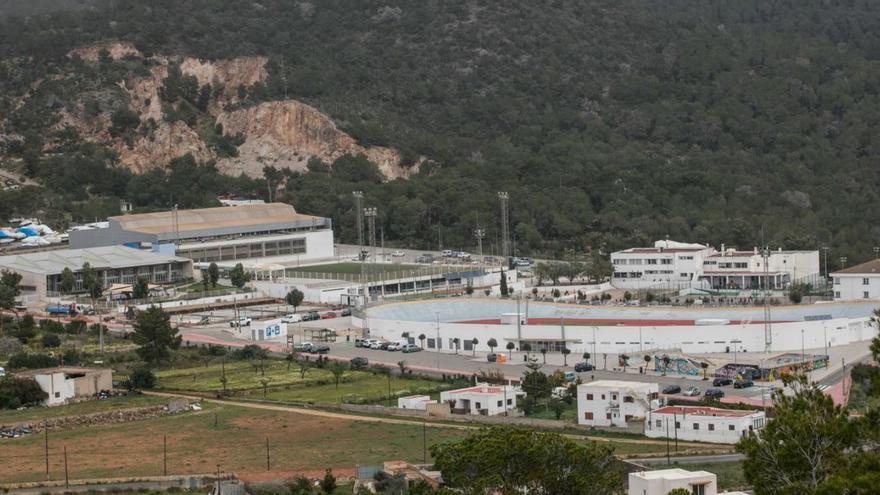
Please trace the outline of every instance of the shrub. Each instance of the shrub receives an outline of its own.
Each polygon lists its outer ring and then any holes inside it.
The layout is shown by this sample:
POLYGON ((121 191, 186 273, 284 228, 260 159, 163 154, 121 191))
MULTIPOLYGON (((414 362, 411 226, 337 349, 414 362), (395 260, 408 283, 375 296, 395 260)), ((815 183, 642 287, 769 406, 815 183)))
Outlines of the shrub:
POLYGON ((37 369, 58 366, 58 360, 55 358, 47 354, 37 353, 29 353, 22 351, 11 356, 6 365, 11 369, 37 369))
POLYGON ((155 386, 156 378, 152 370, 146 367, 139 367, 132 370, 128 379, 125 383, 126 388, 130 390, 145 389, 150 389, 155 386))
POLYGON ((44 348, 56 348, 61 345, 61 341, 60 337, 56 334, 52 333, 45 333, 42 338, 42 344, 44 348))
POLYGON ((34 379, 30 378, 20 378, 8 376, 0 379, 0 409, 13 409, 24 406, 36 405, 48 398, 48 394, 42 390, 34 379))

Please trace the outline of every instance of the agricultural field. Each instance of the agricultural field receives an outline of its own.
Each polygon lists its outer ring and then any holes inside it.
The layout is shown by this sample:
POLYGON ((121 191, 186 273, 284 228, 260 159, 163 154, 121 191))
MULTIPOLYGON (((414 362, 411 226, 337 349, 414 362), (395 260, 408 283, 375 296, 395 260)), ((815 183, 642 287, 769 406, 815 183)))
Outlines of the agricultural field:
POLYGON ((100 400, 94 400, 76 403, 60 407, 33 407, 20 410, 0 412, 0 425, 12 425, 23 422, 30 422, 55 417, 82 415, 149 406, 167 403, 167 399, 151 396, 141 395, 131 397, 121 396, 100 400))
POLYGON ((296 362, 289 369, 286 361, 264 360, 265 372, 259 370, 259 362, 236 361, 223 364, 212 364, 208 366, 169 370, 157 372, 157 387, 166 390, 214 393, 224 390, 221 380, 225 370, 227 392, 262 399, 265 385, 266 398, 272 400, 326 404, 342 402, 367 403, 379 402, 397 396, 434 393, 454 387, 450 384, 424 378, 404 378, 377 374, 367 371, 345 371, 337 388, 333 374, 329 370, 311 367, 302 378, 296 362))

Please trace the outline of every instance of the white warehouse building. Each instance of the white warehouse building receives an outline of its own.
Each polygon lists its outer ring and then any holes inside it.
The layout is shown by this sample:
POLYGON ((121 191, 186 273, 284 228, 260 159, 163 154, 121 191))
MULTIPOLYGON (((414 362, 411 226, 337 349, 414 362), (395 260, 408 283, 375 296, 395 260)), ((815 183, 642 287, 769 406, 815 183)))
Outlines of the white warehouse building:
POLYGON ((764 288, 782 289, 793 283, 801 282, 816 283, 821 275, 819 251, 785 251, 780 248, 774 251, 767 251, 766 267, 764 261, 764 254, 756 247, 749 251, 740 251, 723 247, 721 251, 713 254, 703 261, 703 273, 701 279, 707 282, 711 289, 735 289, 740 290, 764 288), (764 284, 764 278, 768 283, 764 284))
POLYGON ((696 406, 666 406, 649 412, 645 420, 645 435, 650 438, 677 438, 678 440, 700 442, 734 444, 744 437, 763 428, 766 420, 764 411, 733 410, 696 406))
POLYGON ((70 246, 74 248, 121 245, 137 246, 150 245, 154 250, 191 259, 196 264, 216 263, 221 266, 231 266, 244 260, 244 264, 294 262, 334 258, 333 236, 331 219, 301 214, 290 205, 282 203, 270 203, 138 214, 110 217, 104 226, 70 231, 70 246))
POLYGON ((702 273, 704 259, 716 251, 712 247, 699 244, 689 244, 663 240, 656 241, 654 247, 634 248, 612 253, 611 259, 614 269, 612 277, 612 285, 618 288, 636 289, 653 288, 687 288, 697 281, 702 273))
POLYGON ((589 426, 613 426, 626 427, 628 422, 645 418, 648 412, 658 406, 659 386, 655 383, 644 383, 625 381, 601 380, 579 385, 577 391, 578 424, 589 426))
POLYGON ((864 263, 832 273, 834 297, 835 301, 842 301, 880 298, 880 260, 876 259, 864 263))

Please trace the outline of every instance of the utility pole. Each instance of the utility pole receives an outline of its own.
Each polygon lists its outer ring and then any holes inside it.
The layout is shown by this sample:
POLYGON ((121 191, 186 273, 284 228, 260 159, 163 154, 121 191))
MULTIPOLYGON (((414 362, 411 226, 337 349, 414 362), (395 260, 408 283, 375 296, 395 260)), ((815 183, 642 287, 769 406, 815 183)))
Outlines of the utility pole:
POLYGON ((478 255, 482 260, 483 252, 483 246, 482 248, 483 239, 485 236, 485 230, 480 228, 474 229, 474 235, 477 240, 478 246, 478 255))
POLYGON ((267 471, 270 471, 270 460, 269 443, 269 439, 270 438, 266 437, 266 463, 267 471))
POLYGON ((872 248, 874 249, 873 250, 875 258, 876 259, 880 258, 880 246, 876 246, 872 248))
POLYGON ((423 464, 427 464, 427 456, 426 437, 426 422, 423 422, 423 464))
POLYGON ((840 257, 841 269, 846 268, 846 264, 848 260, 849 259, 845 256, 841 256, 843 257, 840 257))
POLYGON ((765 352, 770 352, 772 344, 772 336, 771 315, 769 299, 769 270, 768 266, 769 256, 769 247, 764 246, 762 254, 763 254, 764 282, 764 319, 765 341, 765 352))
POLYGON ((46 480, 49 480, 49 460, 48 437, 48 421, 46 418, 44 421, 44 441, 45 463, 45 468, 46 480))
POLYGON ((364 244, 363 221, 362 203, 363 195, 363 191, 353 191, 352 194, 354 198, 355 202, 356 214, 356 223, 358 235, 358 246, 362 249, 364 244))
POLYGON ((167 476, 167 435, 163 435, 163 476, 167 476))
POLYGON ((67 455, 66 444, 63 448, 64 463, 65 479, 65 487, 69 489, 69 481, 68 460, 67 455))
POLYGON ((501 209, 502 253, 502 257, 506 260, 510 255, 509 224, 509 213, 508 209, 509 197, 509 192, 498 192, 497 195, 500 202, 501 209))
POLYGON ((364 215, 367 219, 368 223, 369 241, 370 249, 371 251, 372 263, 376 264, 376 242, 375 221, 377 214, 377 208, 373 207, 364 208, 364 215))

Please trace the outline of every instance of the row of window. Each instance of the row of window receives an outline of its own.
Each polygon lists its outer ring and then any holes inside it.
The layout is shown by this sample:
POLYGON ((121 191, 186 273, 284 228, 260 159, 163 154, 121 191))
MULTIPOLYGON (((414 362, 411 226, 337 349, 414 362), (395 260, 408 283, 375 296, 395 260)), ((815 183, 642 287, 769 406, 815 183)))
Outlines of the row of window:
POLYGON ((211 262, 277 256, 281 256, 306 253, 306 242, 305 238, 277 241, 268 241, 260 243, 246 244, 207 248, 194 248, 178 250, 176 255, 189 258, 196 262, 211 262))
POLYGON ((670 265, 674 262, 672 258, 660 258, 659 260, 655 258, 641 259, 632 259, 616 258, 612 260, 612 265, 627 265, 625 264, 633 265, 655 265, 659 264, 664 265, 670 265))
MULTIPOLYGON (((871 299, 869 291, 863 291, 863 299, 871 299)), ((833 296, 837 299, 841 299, 841 292, 839 291, 835 291, 833 296)))
MULTIPOLYGON (((633 403, 635 399, 631 396, 623 396, 623 402, 628 403, 633 403)), ((618 401, 618 394, 612 392, 611 397, 611 401, 618 401)), ((594 400, 594 394, 588 393, 585 400, 590 401, 594 400)), ((606 395, 604 394, 600 394, 600 400, 606 400, 606 395)))
MULTIPOLYGON (((870 285, 870 278, 865 277, 867 278, 862 278, 862 285, 870 285)), ((833 280, 833 284, 836 285, 840 285, 841 281, 840 277, 834 277, 833 280)))

